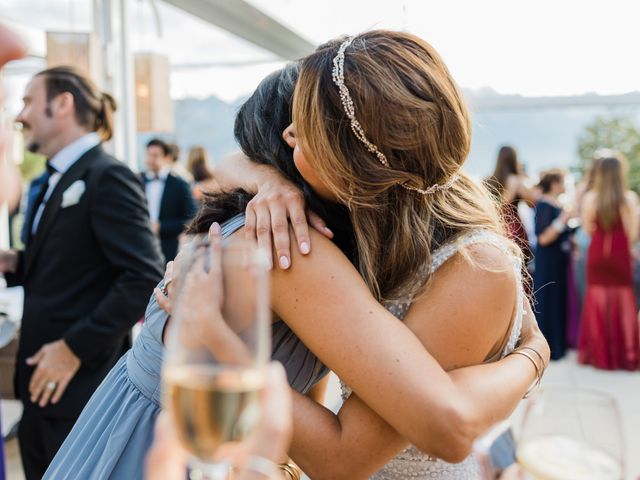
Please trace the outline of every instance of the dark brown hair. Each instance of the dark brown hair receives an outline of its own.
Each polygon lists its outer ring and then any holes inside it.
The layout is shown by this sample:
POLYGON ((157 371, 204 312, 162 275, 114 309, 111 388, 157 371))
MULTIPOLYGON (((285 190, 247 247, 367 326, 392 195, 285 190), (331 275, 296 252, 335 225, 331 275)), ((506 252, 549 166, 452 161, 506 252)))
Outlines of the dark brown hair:
POLYGON ((159 147, 162 151, 165 157, 169 156, 172 153, 168 144, 162 140, 158 138, 153 138, 147 142, 146 147, 147 149, 153 146, 159 147))
POLYGON ((200 182, 212 178, 212 174, 209 168, 209 163, 206 149, 202 146, 195 146, 190 149, 187 164, 187 169, 192 176, 195 182, 200 182))
POLYGON ((502 146, 499 151, 494 172, 486 181, 487 186, 494 195, 499 199, 502 197, 507 180, 512 175, 516 175, 520 174, 522 169, 517 157, 517 152, 512 146, 502 146))
POLYGON ((106 141, 112 138, 114 129, 113 115, 117 108, 116 102, 110 94, 100 91, 91 79, 85 76, 72 66, 58 66, 41 71, 36 75, 44 77, 47 100, 49 102, 54 98, 63 93, 69 93, 73 96, 76 118, 78 124, 90 130, 98 133, 102 141, 106 141))
MULTIPOLYGON (((249 99, 241 106, 235 120, 234 131, 235 137, 243 152, 255 163, 269 165, 302 190, 307 206, 323 218, 334 233, 333 241, 352 262, 356 264, 357 252, 355 246, 353 229, 350 222, 348 210, 342 205, 329 202, 322 199, 309 187, 295 167, 293 160, 293 151, 281 136, 283 132, 291 122, 291 106, 294 90, 298 76, 298 64, 292 63, 264 78, 249 99)), ((235 215, 244 212, 252 195, 241 189, 229 192, 210 194, 205 193, 199 212, 188 227, 187 233, 206 233, 214 220, 221 223, 235 215)))
POLYGON ((551 169, 542 173, 539 181, 538 186, 541 190, 545 194, 550 192, 553 185, 557 183, 561 183, 564 181, 565 173, 562 169, 551 169))

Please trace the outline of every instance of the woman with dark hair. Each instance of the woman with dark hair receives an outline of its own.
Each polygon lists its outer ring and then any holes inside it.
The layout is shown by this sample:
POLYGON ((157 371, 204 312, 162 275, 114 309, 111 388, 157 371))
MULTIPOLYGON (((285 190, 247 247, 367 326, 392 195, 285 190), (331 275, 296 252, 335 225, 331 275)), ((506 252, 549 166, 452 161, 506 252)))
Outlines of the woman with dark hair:
MULTIPOLYGON (((474 389, 450 390, 442 369, 470 365, 468 381, 488 388, 490 362, 510 353, 518 336, 519 306, 524 296, 521 284, 521 257, 501 233, 499 217, 486 192, 459 170, 469 151, 469 124, 465 104, 438 54, 423 40, 402 32, 375 31, 329 43, 303 61, 293 104, 294 123, 283 132, 298 171, 319 197, 348 207, 358 250, 358 267, 369 292, 365 297, 348 267, 334 256, 335 250, 312 231, 314 254, 301 258, 294 248, 291 266, 287 261, 273 273, 273 307, 325 363, 342 378, 345 401, 337 417, 296 395, 294 440, 290 454, 311 478, 360 478, 374 474, 376 478, 474 478, 479 475, 477 463, 468 456, 470 442, 487 419, 480 411, 471 415, 477 419, 459 430, 460 424, 441 403, 474 402, 474 389), (416 342, 381 320, 382 311, 369 301, 372 294, 413 332, 439 363, 439 367, 403 358, 416 342), (465 461, 455 466, 428 456, 424 452, 448 461, 465 461)), ((283 223, 283 202, 269 203, 256 197, 249 204, 246 223, 264 238, 271 224, 276 232, 283 223)), ((232 169, 247 188, 278 182, 278 176, 264 169, 244 169, 237 161, 232 169)), ((492 384, 501 399, 494 406, 499 409, 507 407, 504 377, 492 384)))
POLYGON ((595 179, 593 189, 585 194, 582 214, 584 230, 592 236, 587 263, 587 287, 582 317, 578 359, 580 363, 589 364, 599 368, 611 370, 617 369, 636 370, 640 365, 640 352, 636 301, 633 293, 631 247, 638 235, 638 203, 636 194, 627 190, 625 177, 626 161, 620 153, 608 150, 595 168, 595 179))
POLYGON ((538 323, 551 348, 551 358, 555 360, 563 357, 567 347, 568 290, 567 275, 571 248, 570 231, 566 224, 571 216, 570 212, 563 210, 558 198, 565 191, 563 170, 553 169, 542 174, 539 184, 542 194, 536 205, 535 230, 537 237, 537 244, 535 254, 534 288, 538 323))
MULTIPOLYGON (((301 187, 308 204, 325 217, 334 234, 335 244, 313 232, 314 250, 300 246, 307 255, 296 257, 288 270, 272 270, 273 337, 274 357, 282 359, 291 383, 303 391, 323 374, 325 368, 304 345, 312 346, 316 355, 351 384, 362 400, 354 395, 340 415, 346 415, 344 446, 359 452, 365 446, 349 435, 353 428, 366 430, 366 438, 378 446, 341 459, 335 470, 327 468, 326 460, 300 458, 311 468, 330 476, 339 471, 350 478, 374 472, 411 441, 429 452, 449 460, 460 460, 468 454, 472 440, 498 419, 507 416, 544 366, 547 346, 537 334, 535 322, 530 312, 523 324, 521 353, 484 366, 470 359, 458 365, 453 358, 444 360, 448 368, 465 367, 448 375, 415 335, 429 336, 436 323, 423 330, 409 318, 406 326, 391 314, 404 315, 409 305, 389 304, 390 312, 381 306, 354 267, 368 251, 359 249, 356 255, 351 213, 346 205, 323 198, 322 190, 312 189, 295 164, 296 150, 291 144, 291 103, 298 67, 292 65, 267 77, 237 114, 236 135, 245 153, 251 156, 259 171, 279 172, 301 187), (490 395, 493 402, 483 402, 490 395)), ((151 300, 143 332, 133 348, 94 397, 81 419, 47 475, 49 479, 70 472, 84 479, 98 471, 107 477, 137 478, 149 443, 157 405, 162 336, 167 317, 161 314, 155 298, 151 300)), ((474 245, 474 241, 487 236, 462 238, 477 268, 462 260, 450 263, 432 283, 430 302, 421 306, 431 310, 420 314, 447 324, 453 315, 457 321, 473 320, 470 331, 456 335, 483 350, 472 355, 499 359, 519 337, 522 306, 514 268, 520 263, 500 263, 515 259, 498 238, 494 247, 474 245), (471 292, 470 302, 477 298, 489 304, 475 305, 473 314, 436 301, 449 293, 462 275, 483 290, 471 292), (476 318, 497 321, 485 329, 501 337, 484 343, 484 324, 476 318), (446 276, 445 271, 455 272, 455 278, 446 276)), ((207 196, 189 232, 207 232, 214 221, 222 223, 223 233, 232 241, 243 235, 237 230, 245 223, 243 211, 252 201, 252 195, 240 188, 225 194, 207 196)), ((296 396, 300 429, 318 436, 318 444, 332 447, 323 440, 328 424, 317 420, 327 412, 302 396, 296 396)), ((457 250, 449 245, 433 255, 443 265, 457 250)), ((389 36, 392 45, 399 46, 396 34, 382 32, 370 39, 375 43, 389 36)), ((416 45, 420 55, 427 55, 421 41, 412 36, 405 40, 416 45)), ((335 48, 321 53, 327 58, 335 56, 335 48)), ((465 352, 465 346, 457 346, 448 352, 465 352)), ((155 297, 168 307, 161 291, 155 297)), ((305 451, 303 438, 295 446, 305 451)), ((406 282, 414 284, 413 278, 407 273, 406 282)), ((435 74, 444 74, 439 63, 435 74)), ((435 349, 441 343, 434 334, 435 349)), ((447 95, 457 96, 457 91, 446 91, 447 95)))
POLYGON ((502 146, 499 151, 494 172, 485 182, 487 186, 500 202, 501 215, 508 235, 521 249, 527 262, 533 257, 526 229, 519 215, 519 203, 524 200, 529 206, 534 206, 539 194, 537 190, 528 185, 528 179, 524 174, 522 166, 518 160, 516 150, 510 146, 502 146))

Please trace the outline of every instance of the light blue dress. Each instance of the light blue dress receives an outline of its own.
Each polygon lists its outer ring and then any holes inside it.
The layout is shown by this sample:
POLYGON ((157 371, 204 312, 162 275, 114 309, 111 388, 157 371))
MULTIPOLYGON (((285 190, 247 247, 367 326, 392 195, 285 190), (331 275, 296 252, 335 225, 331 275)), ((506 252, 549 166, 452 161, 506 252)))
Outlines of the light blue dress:
MULTIPOLYGON (((45 474, 44 479, 54 480, 69 479, 85 480, 122 479, 143 479, 145 455, 152 442, 155 420, 161 409, 161 369, 163 349, 162 337, 167 315, 159 306, 152 295, 147 308, 142 329, 132 348, 120 359, 90 399, 69 435, 61 447, 45 474)), ((304 394, 329 371, 306 347, 281 320, 272 325, 272 358, 281 362, 286 369, 290 386, 304 394)), ((244 225, 244 215, 238 215, 222 224, 222 235, 226 238, 244 225)))

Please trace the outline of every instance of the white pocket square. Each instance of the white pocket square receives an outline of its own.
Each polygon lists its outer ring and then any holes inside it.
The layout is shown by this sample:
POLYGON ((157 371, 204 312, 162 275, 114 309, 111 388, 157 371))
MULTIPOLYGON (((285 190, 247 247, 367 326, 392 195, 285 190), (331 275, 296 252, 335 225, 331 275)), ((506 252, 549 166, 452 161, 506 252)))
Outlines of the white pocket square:
POLYGON ((61 206, 61 208, 64 208, 75 205, 79 202, 86 188, 84 180, 77 180, 64 191, 61 206))

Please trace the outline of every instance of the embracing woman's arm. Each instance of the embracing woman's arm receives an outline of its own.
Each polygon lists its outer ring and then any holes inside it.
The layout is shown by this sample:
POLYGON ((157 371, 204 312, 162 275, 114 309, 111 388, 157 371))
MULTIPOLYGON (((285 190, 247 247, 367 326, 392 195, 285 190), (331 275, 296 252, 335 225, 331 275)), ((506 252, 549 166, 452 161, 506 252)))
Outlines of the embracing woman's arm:
POLYGON ((257 238, 259 245, 263 246, 267 251, 271 251, 272 239, 275 252, 274 258, 277 265, 286 271, 291 264, 289 224, 292 224, 299 252, 304 255, 311 251, 311 242, 309 234, 309 225, 328 238, 332 238, 333 234, 324 221, 312 211, 305 208, 305 202, 303 194, 295 185, 284 178, 272 166, 259 164, 250 160, 241 152, 226 157, 215 167, 215 177, 221 185, 222 190, 229 190, 240 187, 250 193, 256 193, 260 190, 260 195, 250 201, 247 207, 244 231, 245 237, 251 240, 257 238))
POLYGON ((524 359, 510 359, 501 370, 494 366, 477 367, 487 369, 478 385, 465 377, 449 376, 427 351, 416 335, 376 302, 356 270, 331 242, 312 232, 316 247, 310 255, 303 257, 294 253, 292 267, 289 271, 274 270, 272 299, 274 310, 315 354, 356 392, 359 397, 407 440, 425 452, 450 461, 461 460, 469 453, 473 440, 497 420, 505 417, 516 405, 534 379, 533 367, 524 359), (482 382, 491 387, 485 389, 482 382))
MULTIPOLYGON (((443 274, 434 278, 435 288, 428 288, 407 317, 406 323, 423 342, 446 371, 460 365, 479 363, 492 348, 492 340, 499 336, 512 312, 510 291, 515 297, 514 279, 505 272, 486 272, 471 268, 459 259, 452 265, 445 265, 443 274), (460 283, 459 289, 465 288, 465 302, 451 302, 461 295, 451 283, 460 283), (420 303, 427 304, 428 312, 420 303)), ((303 398, 294 398, 294 435, 290 455, 313 479, 352 479, 367 478, 379 469, 409 443, 354 394, 343 405, 337 415, 303 398)), ((462 393, 470 399, 482 399, 468 406, 478 409, 470 414, 491 424, 508 417, 520 397, 515 395, 510 401, 500 401, 500 393, 514 385, 524 388, 535 376, 535 368, 528 359, 520 355, 512 355, 499 362, 450 371, 449 375, 462 393)), ((546 343, 530 310, 524 320, 522 344, 545 354, 546 343)), ((439 456, 449 461, 461 460, 469 453, 464 449, 456 450, 443 443, 439 456)), ((426 377, 418 381, 429 384, 431 379, 426 377)), ((414 373, 420 374, 417 365, 414 373)), ((406 414, 401 409, 397 415, 406 414)))

